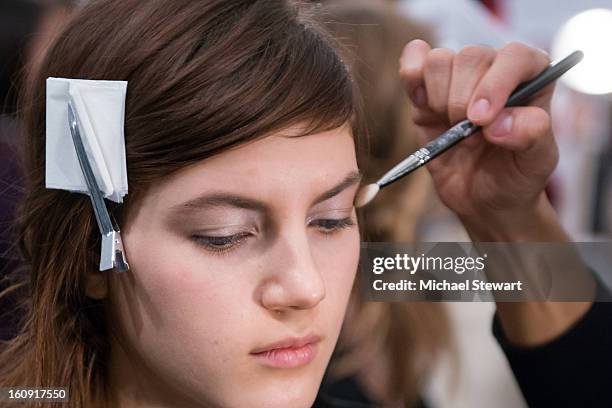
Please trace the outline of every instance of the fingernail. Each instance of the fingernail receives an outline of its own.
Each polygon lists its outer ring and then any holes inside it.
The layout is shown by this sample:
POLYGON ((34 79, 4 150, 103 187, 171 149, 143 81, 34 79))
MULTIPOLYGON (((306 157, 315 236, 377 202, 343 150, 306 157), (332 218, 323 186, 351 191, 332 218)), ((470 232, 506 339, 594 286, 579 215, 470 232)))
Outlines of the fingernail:
POLYGON ((415 91, 414 96, 414 101, 417 106, 422 107, 426 106, 427 102, 427 94, 425 89, 424 86, 418 86, 415 91))
POLYGON ((482 98, 473 103, 469 110, 468 115, 471 120, 477 120, 475 121, 481 120, 485 118, 490 108, 490 102, 486 99, 482 98))
POLYGON ((491 130, 491 134, 496 137, 501 137, 510 134, 512 128, 513 122, 513 118, 511 114, 501 114, 493 123, 490 128, 491 130))

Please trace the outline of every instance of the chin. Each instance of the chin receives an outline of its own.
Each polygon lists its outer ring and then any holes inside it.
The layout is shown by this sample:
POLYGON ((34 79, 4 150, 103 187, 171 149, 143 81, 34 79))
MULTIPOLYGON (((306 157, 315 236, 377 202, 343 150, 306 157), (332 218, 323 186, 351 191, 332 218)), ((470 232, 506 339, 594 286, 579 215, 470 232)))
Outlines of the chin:
POLYGON ((233 407, 239 408, 246 407, 277 408, 311 408, 316 398, 322 379, 322 374, 315 376, 311 374, 308 378, 296 379, 282 378, 284 373, 278 373, 281 378, 260 383, 256 388, 252 389, 250 393, 240 396, 240 401, 230 405, 233 407))
POLYGON ((270 398, 258 404, 254 404, 251 401, 251 406, 255 406, 265 408, 311 408, 313 405, 316 398, 316 392, 312 393, 303 393, 300 395, 283 395, 283 393, 287 393, 300 392, 297 390, 288 391, 286 390, 280 390, 277 398, 270 398))
POLYGON ((311 408, 316 398, 318 388, 314 390, 296 389, 279 389, 272 391, 267 391, 265 396, 258 392, 254 395, 242 394, 238 399, 234 398, 230 401, 224 401, 216 406, 226 408, 242 408, 247 407, 270 408, 311 408))

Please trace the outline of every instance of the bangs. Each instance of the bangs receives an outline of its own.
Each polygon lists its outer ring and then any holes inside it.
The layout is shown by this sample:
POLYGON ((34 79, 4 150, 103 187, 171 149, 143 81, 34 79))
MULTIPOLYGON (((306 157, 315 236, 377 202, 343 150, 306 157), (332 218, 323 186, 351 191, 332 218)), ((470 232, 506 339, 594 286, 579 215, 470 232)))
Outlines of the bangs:
POLYGON ((128 174, 145 169, 136 167, 140 163, 150 168, 152 162, 178 168, 226 150, 237 145, 298 124, 305 135, 332 129, 350 122, 354 135, 361 132, 356 119, 358 112, 355 93, 349 72, 336 50, 334 41, 323 29, 305 6, 284 1, 250 1, 246 2, 217 2, 217 9, 206 13, 209 18, 198 20, 202 30, 191 28, 161 49, 155 59, 157 65, 172 61, 177 64, 158 67, 150 74, 151 67, 144 67, 131 75, 136 78, 158 77, 155 81, 164 85, 158 90, 134 80, 130 84, 132 94, 127 106, 130 116, 126 131, 129 169, 128 174), (190 55, 185 61, 177 57, 176 47, 182 47, 180 55, 190 55), (140 97, 135 101, 134 88, 140 97))

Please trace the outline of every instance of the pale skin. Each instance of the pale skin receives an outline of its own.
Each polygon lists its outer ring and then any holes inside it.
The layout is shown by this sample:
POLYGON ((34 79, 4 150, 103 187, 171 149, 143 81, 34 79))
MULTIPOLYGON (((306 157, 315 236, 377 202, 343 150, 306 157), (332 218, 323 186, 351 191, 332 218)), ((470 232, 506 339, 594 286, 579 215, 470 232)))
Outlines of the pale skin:
MULTIPOLYGON (((504 105, 510 94, 520 83, 530 79, 546 68, 550 61, 544 52, 516 42, 499 49, 481 46, 469 46, 456 53, 448 49, 434 48, 422 40, 415 40, 406 45, 400 61, 400 74, 413 105, 414 117, 422 143, 431 140, 453 124, 467 118, 484 129, 428 164, 439 198, 460 218, 473 241, 538 242, 570 242, 544 192, 544 187, 558 160, 558 151, 551 128, 550 103, 555 86, 550 86, 537 95, 528 106, 504 109, 504 105)), ((540 344, 551 340, 565 331, 587 311, 592 302, 523 302, 519 303, 498 303, 497 308, 502 325, 510 341, 525 346, 540 344)))
POLYGON ((110 326, 113 331, 109 378, 114 406, 123 408, 148 407, 311 407, 338 337, 357 267, 360 238, 353 201, 360 181, 351 131, 346 127, 305 137, 293 137, 290 129, 241 146, 185 169, 154 185, 128 217, 121 232, 131 269, 127 274, 111 274, 111 285, 106 289, 101 281, 90 284, 89 295, 110 300, 110 326), (320 336, 315 357, 310 363, 299 367, 281 368, 267 366, 250 354, 254 350, 289 337, 299 337, 313 333, 320 336), (229 249, 221 254, 211 251, 219 248, 229 249))

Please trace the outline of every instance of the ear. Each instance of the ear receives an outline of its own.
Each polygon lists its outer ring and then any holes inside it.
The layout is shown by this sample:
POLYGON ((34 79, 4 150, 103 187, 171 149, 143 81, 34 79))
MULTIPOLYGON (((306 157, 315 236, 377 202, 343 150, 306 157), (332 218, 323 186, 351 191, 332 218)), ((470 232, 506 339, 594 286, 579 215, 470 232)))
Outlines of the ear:
POLYGON ((100 300, 105 299, 108 295, 108 273, 112 271, 92 271, 87 274, 86 279, 86 295, 93 299, 100 300))

